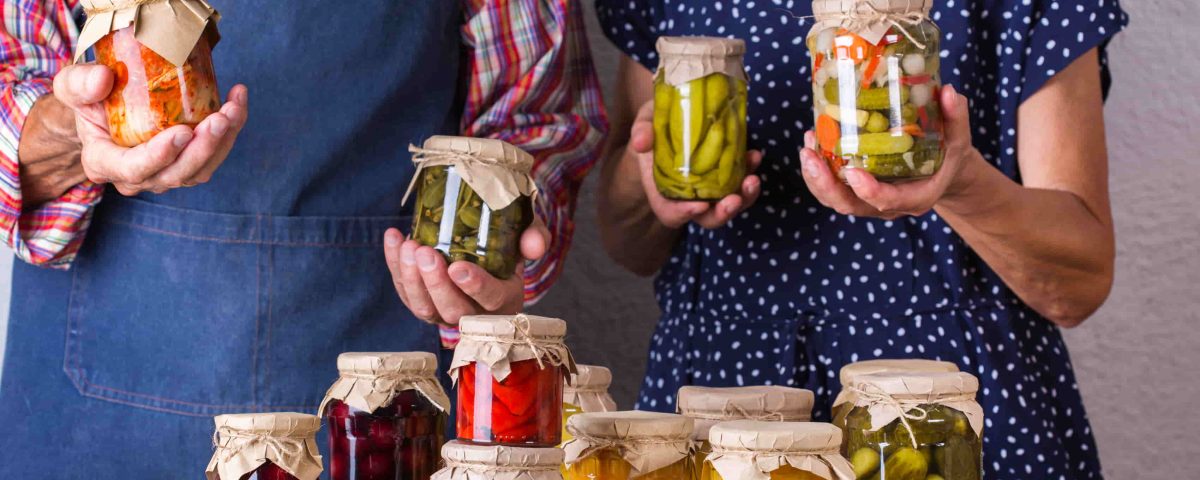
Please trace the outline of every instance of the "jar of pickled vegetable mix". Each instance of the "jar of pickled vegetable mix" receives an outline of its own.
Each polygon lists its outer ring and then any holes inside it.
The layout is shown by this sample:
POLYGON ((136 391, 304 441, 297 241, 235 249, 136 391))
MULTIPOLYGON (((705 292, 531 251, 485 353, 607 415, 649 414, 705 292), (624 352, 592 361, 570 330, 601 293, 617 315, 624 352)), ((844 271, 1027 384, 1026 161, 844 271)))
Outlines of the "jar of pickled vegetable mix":
POLYGON ((901 480, 943 479, 950 480, 980 480, 982 476, 982 433, 984 418, 982 407, 976 402, 979 381, 969 373, 905 373, 860 375, 849 387, 855 395, 854 407, 848 414, 844 431, 843 452, 850 460, 858 480, 882 478, 901 480))
POLYGON ((573 438, 564 445, 566 470, 564 476, 565 480, 678 480, 691 478, 693 470, 689 456, 690 435, 693 429, 693 420, 680 415, 637 411, 621 411, 617 412, 585 413, 572 416, 567 427, 573 438))
POLYGON ((81 0, 88 17, 80 35, 75 58, 79 62, 88 48, 94 47, 96 62, 114 71, 114 82, 111 94, 103 101, 113 142, 121 146, 132 147, 145 142, 161 131, 176 125, 196 126, 200 121, 220 108, 220 97, 210 51, 219 38, 215 27, 220 15, 203 0, 116 1, 110 0, 81 0))
POLYGON ((479 265, 496 278, 505 279, 512 277, 523 264, 519 246, 520 235, 533 221, 532 198, 536 190, 534 182, 529 175, 534 161, 533 156, 502 140, 444 136, 435 136, 426 140, 422 148, 410 147, 417 170, 409 189, 410 194, 415 186, 417 202, 413 208, 412 238, 443 253, 449 262, 466 261, 479 265))
POLYGON ((825 423, 775 422, 739 420, 719 424, 712 428, 709 436, 713 450, 706 462, 707 467, 701 480, 854 480, 853 468, 840 454, 842 431, 835 426, 825 423))
POLYGON ((657 42, 660 64, 655 75, 653 175, 658 190, 666 199, 716 201, 730 194, 737 193, 745 176, 747 80, 743 64, 745 45, 742 40, 708 37, 660 37, 657 42))
POLYGON ((437 360, 435 354, 423 352, 399 353, 342 353, 338 358, 339 379, 329 389, 319 409, 325 417, 329 428, 330 476, 331 480, 425 480, 439 467, 439 450, 443 444, 450 401, 436 378, 437 360))
POLYGON ((213 436, 215 451, 206 471, 206 479, 214 480, 316 480, 322 471, 322 458, 319 454, 315 436, 320 427, 320 418, 313 415, 294 413, 256 413, 252 414, 230 414, 215 416, 216 431, 213 436))
POLYGON ((841 389, 832 404, 832 424, 844 429, 846 416, 853 407, 855 399, 849 388, 855 378, 861 375, 880 373, 894 373, 955 372, 959 371, 957 365, 949 362, 920 359, 876 359, 851 363, 842 367, 839 374, 841 389))
POLYGON ((449 441, 442 449, 442 456, 445 466, 429 478, 433 480, 563 480, 559 470, 564 458, 563 450, 556 448, 531 448, 525 447, 477 445, 458 441, 449 441))
POLYGON ((686 386, 679 389, 677 406, 679 413, 693 419, 696 427, 693 432, 695 476, 700 479, 706 469, 712 469, 704 460, 712 450, 709 441, 709 431, 715 425, 721 422, 733 420, 750 420, 792 422, 810 421, 815 395, 809 390, 777 386, 760 386, 723 388, 691 386, 686 386))
POLYGON ((458 440, 480 444, 492 444, 552 447, 561 443, 563 383, 577 368, 564 342, 566 323, 558 319, 519 314, 514 316, 464 316, 460 324, 461 336, 450 367, 450 374, 456 383, 458 403, 456 428, 458 440))
POLYGON ((573 374, 568 384, 564 386, 563 409, 563 442, 571 439, 566 429, 566 423, 571 416, 580 413, 608 412, 617 410, 616 404, 608 391, 612 378, 611 371, 606 367, 577 364, 577 373, 573 374))
POLYGON ((806 37, 812 60, 815 126, 818 150, 838 176, 845 180, 844 168, 860 168, 883 181, 894 182, 931 176, 940 168, 943 158, 943 123, 938 99, 940 30, 928 16, 933 0, 813 0, 813 11, 817 22, 806 37))

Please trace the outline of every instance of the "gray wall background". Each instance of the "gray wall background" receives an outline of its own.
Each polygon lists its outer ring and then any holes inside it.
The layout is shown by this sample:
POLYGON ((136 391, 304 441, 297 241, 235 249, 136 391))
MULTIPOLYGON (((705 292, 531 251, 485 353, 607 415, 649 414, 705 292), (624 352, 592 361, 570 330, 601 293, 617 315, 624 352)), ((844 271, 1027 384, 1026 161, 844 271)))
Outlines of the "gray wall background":
MULTIPOLYGON (((1195 307, 1200 306, 1200 212, 1195 200, 1200 173, 1200 55, 1195 53, 1191 18, 1195 19, 1194 0, 1135 0, 1122 3, 1134 19, 1130 28, 1118 36, 1109 50, 1116 84, 1105 111, 1109 132, 1112 195, 1117 225, 1118 255, 1116 287, 1106 306, 1083 326, 1067 333, 1081 385, 1099 442, 1109 479, 1193 478, 1190 461, 1200 454, 1200 419, 1191 413, 1200 394, 1200 315, 1195 307)), ((631 408, 640 379, 649 336, 658 315, 649 280, 633 277, 609 263, 599 243, 595 224, 594 175, 580 198, 578 235, 561 282, 534 311, 573 319, 571 343, 580 361, 612 367, 619 378, 612 391, 623 408, 631 408)), ((592 44, 610 99, 612 74, 618 54, 599 33, 591 17, 592 44)), ((8 274, 0 282, 0 349, 2 353, 9 293, 8 274)), ((8 272, 12 257, 0 253, 0 272, 8 272)))

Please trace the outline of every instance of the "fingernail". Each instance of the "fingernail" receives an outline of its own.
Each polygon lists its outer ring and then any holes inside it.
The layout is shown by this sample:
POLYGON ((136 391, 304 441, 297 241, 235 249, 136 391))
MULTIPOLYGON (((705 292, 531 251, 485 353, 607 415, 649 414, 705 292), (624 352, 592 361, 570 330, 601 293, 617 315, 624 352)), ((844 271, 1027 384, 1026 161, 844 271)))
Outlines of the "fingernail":
POLYGON ((455 269, 450 272, 452 280, 458 283, 462 283, 470 279, 470 272, 466 269, 455 269))
POLYGON ((209 128, 210 132, 215 136, 221 136, 227 131, 228 127, 228 122, 222 117, 216 116, 218 117, 214 117, 210 123, 209 128))
POLYGON ((402 263, 406 265, 410 265, 410 266, 415 264, 415 260, 413 252, 411 249, 407 250, 402 249, 400 257, 402 263))
POLYGON ((435 260, 431 252, 425 249, 418 251, 417 256, 418 267, 424 271, 433 271, 435 264, 435 260))
POLYGON ((399 233, 393 230, 390 230, 385 233, 385 244, 392 247, 396 246, 400 244, 400 237, 399 233))
POLYGON ((185 146, 192 138, 191 132, 180 132, 175 135, 172 140, 173 144, 176 148, 181 148, 185 146))

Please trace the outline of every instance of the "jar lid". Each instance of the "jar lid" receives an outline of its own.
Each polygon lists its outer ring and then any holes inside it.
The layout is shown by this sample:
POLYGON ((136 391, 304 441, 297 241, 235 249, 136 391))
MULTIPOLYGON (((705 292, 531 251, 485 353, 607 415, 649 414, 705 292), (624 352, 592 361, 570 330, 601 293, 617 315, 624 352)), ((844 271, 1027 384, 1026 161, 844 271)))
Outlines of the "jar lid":
POLYGON ((678 411, 688 417, 718 420, 732 420, 736 419, 790 421, 805 421, 810 419, 814 401, 814 394, 809 390, 779 386, 721 387, 683 386, 678 393, 678 411))
POLYGON ((560 341, 565 338, 567 326, 565 321, 560 319, 531 315, 478 315, 462 317, 459 327, 462 340, 475 339, 514 342, 524 342, 528 339, 535 341, 560 341))
POLYGON ((616 440, 635 442, 639 440, 674 440, 685 441, 689 439, 694 423, 692 419, 681 415, 641 411, 620 411, 618 412, 602 412, 577 414, 570 417, 567 424, 567 430, 577 437, 587 437, 599 439, 616 440))
POLYGON ((510 469, 550 469, 557 471, 564 459, 564 452, 558 448, 534 448, 494 445, 480 445, 465 443, 452 439, 442 447, 441 454, 446 463, 446 468, 461 467, 490 471, 510 469))
POLYGON ((746 53, 746 45, 743 40, 731 38, 698 36, 664 36, 657 39, 656 48, 659 54, 670 56, 676 55, 715 56, 740 56, 746 53))
POLYGON ((322 419, 313 415, 289 412, 270 413, 224 414, 214 416, 214 422, 219 432, 226 430, 231 432, 252 433, 273 437, 302 438, 315 434, 320 428, 322 419))
POLYGON ((410 145, 409 150, 413 155, 412 160, 417 169, 401 203, 406 203, 409 196, 422 177, 421 172, 424 168, 439 166, 453 166, 456 173, 492 210, 501 210, 522 196, 531 197, 538 191, 536 185, 530 174, 534 161, 533 156, 521 149, 503 140, 452 136, 434 136, 427 139, 422 148, 410 145))
POLYGON ((606 391, 611 384, 613 378, 611 372, 608 368, 600 366, 578 364, 576 373, 571 376, 572 381, 569 386, 564 387, 564 391, 569 390, 574 392, 591 391, 606 391))
POLYGON ((719 423, 710 430, 709 441, 714 450, 728 450, 775 451, 787 453, 837 453, 841 447, 842 437, 841 429, 831 424, 825 423, 795 422, 772 422, 748 420, 737 420, 719 423))
POLYGON ((852 14, 871 15, 882 13, 902 14, 907 13, 929 13, 933 5, 933 0, 813 0, 812 8, 814 16, 819 20, 828 15, 848 15, 852 14))
POLYGON ((301 480, 315 480, 323 469, 314 434, 320 429, 321 421, 318 416, 296 413, 221 414, 213 419, 217 429, 214 435, 215 452, 206 470, 206 475, 209 480, 225 478, 241 478, 269 461, 301 480))
POLYGON ((923 43, 914 36, 912 26, 929 20, 929 14, 932 8, 933 0, 813 0, 812 9, 816 23, 810 31, 810 35, 833 28, 844 29, 862 38, 872 45, 877 44, 888 31, 895 28, 921 48, 925 48, 923 43))
POLYGON ((391 403, 397 394, 405 390, 415 390, 441 410, 448 413, 451 403, 436 377, 437 356, 428 352, 348 352, 339 355, 337 365, 341 376, 329 389, 318 410, 318 414, 324 414, 329 403, 335 400, 343 402, 361 411, 372 412, 391 403))
POLYGON ((678 87, 689 82, 712 74, 719 73, 744 82, 747 80, 742 57, 746 51, 745 41, 737 39, 693 36, 685 37, 665 37, 658 37, 656 45, 660 61, 656 75, 669 85, 678 87))
POLYGON ((438 135, 428 138, 423 145, 423 149, 451 152, 501 165, 522 173, 530 173, 535 160, 532 155, 517 147, 505 141, 496 139, 438 135))
POLYGON ((137 24, 133 38, 175 66, 182 67, 207 29, 212 28, 211 41, 214 45, 217 39, 215 25, 220 18, 219 13, 204 0, 80 0, 87 17, 78 39, 74 59, 77 63, 82 60, 86 51, 107 34, 137 24))
POLYGON ((855 377, 866 374, 902 372, 958 372, 959 369, 956 364, 950 362, 920 359, 878 359, 855 362, 843 366, 840 371, 840 381, 843 386, 849 386, 855 377))
POLYGON ((878 392, 896 398, 923 400, 936 400, 947 397, 973 396, 978 392, 979 382, 975 376, 962 372, 894 372, 859 375, 855 377, 850 387, 861 396, 863 392, 878 392))
POLYGON ((503 381, 511 372, 511 363, 528 360, 537 360, 542 368, 564 367, 564 375, 576 372, 576 365, 564 342, 567 327, 565 321, 559 319, 522 314, 512 315, 491 315, 463 316, 460 322, 460 341, 456 347, 449 371, 452 378, 457 382, 459 369, 475 362, 487 363, 496 381, 503 381))

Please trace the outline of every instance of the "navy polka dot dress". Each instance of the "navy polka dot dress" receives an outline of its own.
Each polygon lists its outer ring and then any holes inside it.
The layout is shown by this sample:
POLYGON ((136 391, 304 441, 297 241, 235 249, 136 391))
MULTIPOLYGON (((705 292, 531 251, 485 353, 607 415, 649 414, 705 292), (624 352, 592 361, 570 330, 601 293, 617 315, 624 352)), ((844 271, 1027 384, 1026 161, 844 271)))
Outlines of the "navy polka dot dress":
MULTIPOLYGON (((756 205, 721 229, 709 231, 691 225, 655 283, 663 315, 655 332, 638 408, 673 412, 675 391, 685 384, 724 386, 767 384, 799 386, 817 392, 816 419, 828 419, 830 401, 840 388, 836 373, 845 363, 874 358, 927 358, 951 361, 982 379, 980 399, 986 410, 985 467, 988 479, 1099 479, 1102 471, 1065 345, 1058 329, 1022 303, 937 214, 888 221, 843 216, 821 206, 807 190, 799 172, 797 152, 812 121, 810 61, 804 41, 811 24, 811 3, 803 0, 595 0, 605 35, 629 56, 653 71, 659 63, 653 46, 659 35, 730 36, 747 41, 750 148, 764 150, 763 193, 756 205)), ((943 31, 942 78, 971 99, 975 147, 1003 173, 1020 180, 1015 156, 1017 108, 1057 72, 1091 49, 1102 46, 1128 22, 1116 0, 937 0, 932 16, 943 31)))

